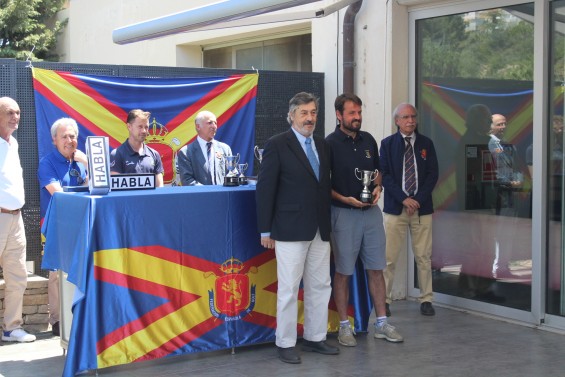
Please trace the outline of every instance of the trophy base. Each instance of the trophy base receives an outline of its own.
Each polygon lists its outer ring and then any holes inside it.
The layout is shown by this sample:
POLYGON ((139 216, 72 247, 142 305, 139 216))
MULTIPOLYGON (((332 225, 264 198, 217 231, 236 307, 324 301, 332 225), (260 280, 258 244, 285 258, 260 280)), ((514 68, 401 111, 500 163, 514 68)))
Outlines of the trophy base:
POLYGON ((373 197, 372 198, 372 194, 369 193, 367 194, 361 194, 360 197, 360 201, 363 203, 372 203, 373 197))
POLYGON ((223 186, 231 187, 235 186, 239 186, 239 177, 235 176, 227 176, 225 177, 224 178, 224 182, 223 186))
POLYGON ((247 185, 248 183, 248 181, 247 177, 243 176, 240 176, 238 181, 239 185, 247 185))

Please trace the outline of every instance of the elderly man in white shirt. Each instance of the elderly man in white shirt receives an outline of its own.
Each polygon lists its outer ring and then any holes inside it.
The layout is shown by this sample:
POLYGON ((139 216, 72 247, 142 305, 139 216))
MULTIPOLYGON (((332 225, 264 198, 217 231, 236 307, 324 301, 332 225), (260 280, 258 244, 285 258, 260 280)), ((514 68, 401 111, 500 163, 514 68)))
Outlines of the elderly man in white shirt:
POLYGON ((36 339, 35 335, 29 334, 22 328, 23 322, 22 314, 23 302, 23 297, 27 284, 26 253, 26 239, 21 210, 25 202, 23 174, 18 153, 18 144, 12 133, 18 129, 20 114, 20 109, 16 101, 8 97, 1 97, 0 102, 0 264, 2 268, 5 282, 4 317, 2 328, 2 340, 9 342, 31 342, 36 339))

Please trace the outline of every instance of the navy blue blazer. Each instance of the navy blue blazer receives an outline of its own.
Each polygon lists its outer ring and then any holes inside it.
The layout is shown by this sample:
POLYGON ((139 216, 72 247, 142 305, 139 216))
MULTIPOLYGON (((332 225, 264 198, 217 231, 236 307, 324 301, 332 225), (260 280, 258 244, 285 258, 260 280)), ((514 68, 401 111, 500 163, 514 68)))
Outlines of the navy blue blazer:
MULTIPOLYGON (((380 151, 380 161, 382 177, 382 182, 384 189, 384 205, 383 212, 399 216, 402 212, 403 206, 402 202, 408 197, 402 188, 404 151, 405 151, 405 142, 400 131, 382 140, 380 151)), ((438 164, 436 152, 432 140, 416 132, 416 138, 414 146, 414 152, 417 166, 418 182, 418 189, 414 199, 420 204, 419 215, 427 215, 433 213, 432 192, 438 180, 438 164)))
POLYGON ((322 240, 329 241, 330 237, 330 200, 331 194, 329 146, 323 138, 314 135, 314 140, 318 154, 320 166, 320 179, 318 180, 299 141, 291 129, 269 139, 265 146, 259 172, 256 193, 258 228, 260 233, 270 232, 272 239, 280 241, 312 241, 319 229, 322 240))

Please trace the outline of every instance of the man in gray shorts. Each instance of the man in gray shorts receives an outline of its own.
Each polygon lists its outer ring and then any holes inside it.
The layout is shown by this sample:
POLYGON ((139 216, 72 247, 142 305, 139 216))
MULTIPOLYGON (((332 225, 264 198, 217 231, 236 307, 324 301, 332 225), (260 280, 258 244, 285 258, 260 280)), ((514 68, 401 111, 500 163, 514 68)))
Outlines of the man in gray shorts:
POLYGON ((349 300, 349 278, 353 273, 358 256, 360 256, 368 275, 369 291, 377 317, 374 337, 392 342, 403 342, 403 337, 387 321, 385 301, 385 284, 383 272, 386 266, 386 246, 382 212, 376 204, 382 191, 380 175, 376 175, 369 187, 373 198, 367 203, 360 201, 360 194, 364 187, 362 182, 356 176, 356 170, 373 172, 380 169, 378 147, 374 138, 367 132, 361 131, 362 117, 362 100, 354 94, 342 94, 335 99, 336 116, 339 122, 335 131, 326 138, 330 146, 331 156, 332 202, 331 210, 332 232, 332 247, 335 264, 335 273, 333 281, 333 294, 340 320, 339 343, 345 346, 355 346, 356 342, 347 311, 349 300))

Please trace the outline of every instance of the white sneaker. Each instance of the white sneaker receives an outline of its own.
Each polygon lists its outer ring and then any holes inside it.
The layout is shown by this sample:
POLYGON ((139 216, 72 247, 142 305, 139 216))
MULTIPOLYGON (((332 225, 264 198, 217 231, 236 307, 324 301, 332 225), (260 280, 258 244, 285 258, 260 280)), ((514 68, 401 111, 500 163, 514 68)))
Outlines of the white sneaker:
POLYGON ((380 327, 379 327, 375 325, 375 331, 374 338, 379 339, 385 339, 390 342, 403 342, 403 337, 396 331, 395 327, 387 323, 380 327))
POLYGON ((342 345, 350 347, 353 347, 357 345, 357 343, 354 337, 355 332, 354 331, 350 326, 342 326, 344 327, 340 327, 338 337, 338 342, 342 345))
POLYGON ((27 333, 26 331, 21 328, 20 328, 9 331, 3 331, 2 340, 2 341, 11 342, 32 342, 36 340, 36 336, 32 334, 27 333))

